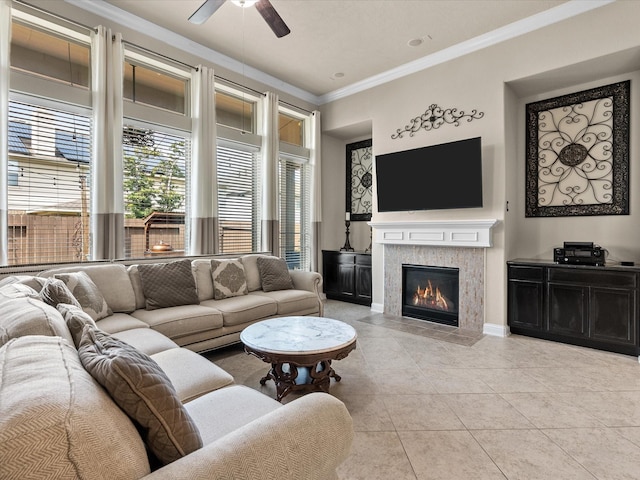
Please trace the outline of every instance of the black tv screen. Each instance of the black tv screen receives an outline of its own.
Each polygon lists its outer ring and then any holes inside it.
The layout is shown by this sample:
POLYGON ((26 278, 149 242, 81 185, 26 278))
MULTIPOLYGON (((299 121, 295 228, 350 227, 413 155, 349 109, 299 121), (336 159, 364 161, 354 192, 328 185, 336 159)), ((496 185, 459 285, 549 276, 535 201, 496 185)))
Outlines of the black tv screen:
POLYGON ((458 141, 376 156, 375 160, 376 164, 377 196, 378 212, 471 208, 483 206, 482 187, 482 169, 481 138, 477 137, 458 141))

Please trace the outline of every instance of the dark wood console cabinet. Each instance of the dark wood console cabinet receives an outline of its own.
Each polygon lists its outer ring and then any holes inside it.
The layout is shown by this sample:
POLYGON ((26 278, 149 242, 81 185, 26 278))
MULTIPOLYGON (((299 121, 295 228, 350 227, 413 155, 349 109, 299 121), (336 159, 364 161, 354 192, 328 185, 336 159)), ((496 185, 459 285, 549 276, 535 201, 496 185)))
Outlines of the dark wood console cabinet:
POLYGON ((516 260, 507 262, 508 274, 508 324, 512 333, 520 334, 631 355, 640 354, 638 303, 638 290, 640 271, 638 267, 566 265, 530 260, 516 260))
POLYGON ((371 305, 372 297, 371 254, 354 252, 332 251, 323 250, 323 279, 324 291, 327 298, 365 305, 371 305))

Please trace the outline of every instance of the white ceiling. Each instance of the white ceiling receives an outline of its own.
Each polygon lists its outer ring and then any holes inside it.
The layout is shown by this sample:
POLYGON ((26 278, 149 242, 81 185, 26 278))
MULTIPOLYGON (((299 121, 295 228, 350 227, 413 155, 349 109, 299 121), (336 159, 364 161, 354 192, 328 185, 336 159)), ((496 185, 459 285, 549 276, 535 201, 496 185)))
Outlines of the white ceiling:
POLYGON ((272 4, 291 30, 291 34, 278 40, 254 7, 243 9, 227 2, 203 25, 188 23, 188 18, 205 0, 66 0, 72 3, 125 23, 174 45, 196 42, 211 59, 218 52, 217 63, 243 74, 320 104, 372 82, 381 82, 395 75, 400 76, 438 61, 501 41, 604 4, 610 0, 569 1, 561 0, 271 0, 272 4), (407 41, 419 38, 425 41, 418 47, 409 47, 407 41))

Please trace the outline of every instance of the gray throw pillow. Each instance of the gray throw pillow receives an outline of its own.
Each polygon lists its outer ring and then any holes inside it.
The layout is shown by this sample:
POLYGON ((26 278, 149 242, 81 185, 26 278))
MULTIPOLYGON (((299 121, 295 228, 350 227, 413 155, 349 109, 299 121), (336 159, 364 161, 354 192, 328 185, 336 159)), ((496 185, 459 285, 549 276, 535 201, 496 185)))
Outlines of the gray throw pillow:
POLYGON ((78 306, 71 304, 59 303, 55 306, 61 314, 65 321, 73 339, 76 349, 79 347, 82 335, 85 325, 90 325, 97 328, 96 324, 91 317, 78 306))
POLYGON ((233 259, 223 260, 214 260, 211 260, 211 272, 214 290, 214 298, 218 300, 230 297, 245 295, 248 293, 247 284, 244 267, 241 261, 233 259))
POLYGON ((266 292, 280 290, 293 289, 293 283, 284 259, 275 257, 258 257, 257 262, 261 280, 262 290, 266 292))
POLYGON ((182 305, 199 304, 199 300, 190 260, 186 259, 172 262, 153 264, 138 264, 138 270, 144 295, 147 310, 151 310, 182 305))
POLYGON ((73 305, 81 309, 80 303, 75 298, 72 293, 63 281, 57 278, 49 277, 46 282, 40 293, 40 295, 44 302, 55 307, 60 303, 65 304, 73 305))
POLYGON ((85 368, 107 391, 119 407, 136 423, 147 446, 156 458, 164 465, 168 464, 202 447, 202 441, 198 429, 178 398, 175 388, 159 365, 146 354, 94 327, 88 325, 84 328, 78 352, 81 362, 85 368))
POLYGON ((54 278, 62 280, 66 285, 83 310, 90 315, 93 320, 96 321, 113 314, 112 310, 108 306, 103 296, 95 284, 84 271, 54 274, 54 278))

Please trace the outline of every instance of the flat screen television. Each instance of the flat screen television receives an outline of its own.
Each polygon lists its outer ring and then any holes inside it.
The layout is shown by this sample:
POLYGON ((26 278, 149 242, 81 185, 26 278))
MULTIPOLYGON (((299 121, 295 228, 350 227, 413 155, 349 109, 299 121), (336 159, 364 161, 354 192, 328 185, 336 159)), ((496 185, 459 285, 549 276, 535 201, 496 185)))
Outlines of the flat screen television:
POLYGON ((448 143, 375 156, 377 200, 378 212, 471 208, 483 207, 481 137, 477 137, 448 143))

